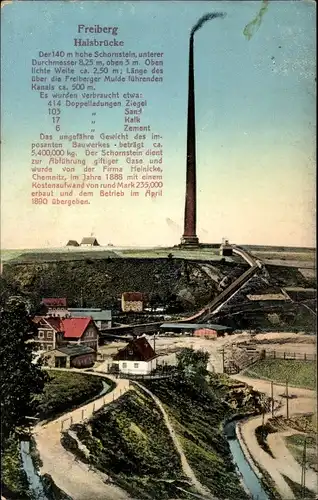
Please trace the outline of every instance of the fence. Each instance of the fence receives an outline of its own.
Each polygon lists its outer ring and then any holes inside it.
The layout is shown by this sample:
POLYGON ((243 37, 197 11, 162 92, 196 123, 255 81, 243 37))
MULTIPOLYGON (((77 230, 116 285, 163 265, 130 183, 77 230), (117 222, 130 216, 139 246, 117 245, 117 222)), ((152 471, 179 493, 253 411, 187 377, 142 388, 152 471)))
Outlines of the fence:
POLYGON ((90 418, 99 410, 104 406, 114 401, 119 397, 126 393, 129 388, 129 380, 128 385, 122 389, 116 391, 116 389, 100 398, 88 404, 73 411, 71 415, 62 417, 56 421, 59 423, 61 432, 65 431, 70 428, 74 424, 78 424, 90 418))
POLYGON ((280 359, 293 360, 312 361, 316 361, 316 354, 303 353, 295 352, 285 352, 273 350, 263 350, 263 358, 266 359, 280 359))

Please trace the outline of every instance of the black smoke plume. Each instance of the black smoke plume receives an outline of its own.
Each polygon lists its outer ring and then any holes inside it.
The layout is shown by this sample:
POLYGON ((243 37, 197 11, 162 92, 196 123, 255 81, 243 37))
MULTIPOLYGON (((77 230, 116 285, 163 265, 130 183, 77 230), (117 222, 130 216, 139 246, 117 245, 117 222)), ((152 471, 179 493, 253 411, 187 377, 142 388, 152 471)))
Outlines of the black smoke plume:
POLYGON ((202 16, 193 27, 191 31, 191 36, 193 36, 195 32, 199 30, 207 21, 217 18, 223 18, 227 15, 224 13, 220 12, 216 12, 214 13, 209 13, 202 16))

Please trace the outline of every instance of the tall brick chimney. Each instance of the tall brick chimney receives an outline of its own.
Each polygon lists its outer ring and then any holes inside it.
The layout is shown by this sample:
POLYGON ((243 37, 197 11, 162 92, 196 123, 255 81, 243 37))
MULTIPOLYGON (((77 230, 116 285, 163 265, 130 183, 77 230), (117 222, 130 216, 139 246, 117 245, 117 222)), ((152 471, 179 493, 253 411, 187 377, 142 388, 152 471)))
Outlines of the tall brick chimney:
POLYGON ((194 33, 191 33, 189 47, 189 72, 188 95, 188 106, 187 129, 187 161, 186 184, 185 210, 184 219, 184 233, 181 240, 181 245, 195 247, 199 245, 199 241, 196 232, 196 148, 195 125, 195 103, 194 80, 194 57, 193 53, 194 37, 194 33))

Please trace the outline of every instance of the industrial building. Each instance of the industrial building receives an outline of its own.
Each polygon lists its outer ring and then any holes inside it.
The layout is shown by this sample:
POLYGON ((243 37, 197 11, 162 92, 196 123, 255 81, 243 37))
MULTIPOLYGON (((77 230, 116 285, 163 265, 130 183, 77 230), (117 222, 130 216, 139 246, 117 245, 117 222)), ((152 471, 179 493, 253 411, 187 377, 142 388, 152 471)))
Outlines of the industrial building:
POLYGON ((211 331, 212 330, 216 332, 218 336, 222 336, 226 333, 231 333, 233 330, 233 328, 226 326, 215 324, 206 324, 184 323, 163 323, 160 327, 160 331, 166 333, 174 333, 194 335, 197 330, 207 329, 211 331))

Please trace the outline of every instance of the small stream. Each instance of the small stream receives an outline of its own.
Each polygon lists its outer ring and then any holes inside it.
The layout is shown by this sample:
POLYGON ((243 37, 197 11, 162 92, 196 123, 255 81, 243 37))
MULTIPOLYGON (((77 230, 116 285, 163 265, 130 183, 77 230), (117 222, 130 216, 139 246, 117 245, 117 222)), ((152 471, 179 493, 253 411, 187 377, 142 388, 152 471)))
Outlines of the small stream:
POLYGON ((237 438, 236 433, 236 429, 237 421, 232 421, 224 425, 224 433, 228 441, 229 446, 232 454, 233 460, 237 467, 242 478, 242 480, 246 488, 249 492, 253 500, 270 500, 270 498, 264 489, 260 480, 255 473, 251 467, 243 452, 240 444, 237 438))
POLYGON ((37 500, 51 500, 47 496, 44 489, 40 476, 36 470, 30 453, 30 441, 21 441, 20 446, 21 456, 23 468, 26 474, 28 481, 30 489, 34 495, 37 500))

